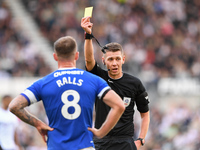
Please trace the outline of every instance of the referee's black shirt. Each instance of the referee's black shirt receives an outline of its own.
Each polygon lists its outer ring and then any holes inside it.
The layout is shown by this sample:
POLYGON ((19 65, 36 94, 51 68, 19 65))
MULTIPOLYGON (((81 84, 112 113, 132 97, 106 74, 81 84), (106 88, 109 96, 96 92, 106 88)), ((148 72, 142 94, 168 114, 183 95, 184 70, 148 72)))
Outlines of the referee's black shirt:
MULTIPOLYGON (((134 134, 134 127, 133 122, 134 108, 135 104, 136 104, 138 111, 142 113, 148 112, 149 110, 148 104, 149 102, 147 93, 143 85, 139 79, 124 72, 122 77, 118 79, 113 79, 108 76, 108 71, 106 71, 100 68, 97 63, 96 63, 94 67, 90 72, 99 76, 103 78, 114 91, 121 97, 125 104, 126 108, 122 116, 114 128, 109 132, 107 136, 131 136, 131 138, 134 134)), ((99 129, 105 120, 110 109, 110 107, 106 105, 102 100, 96 99, 95 106, 96 115, 95 122, 95 128, 99 129)))

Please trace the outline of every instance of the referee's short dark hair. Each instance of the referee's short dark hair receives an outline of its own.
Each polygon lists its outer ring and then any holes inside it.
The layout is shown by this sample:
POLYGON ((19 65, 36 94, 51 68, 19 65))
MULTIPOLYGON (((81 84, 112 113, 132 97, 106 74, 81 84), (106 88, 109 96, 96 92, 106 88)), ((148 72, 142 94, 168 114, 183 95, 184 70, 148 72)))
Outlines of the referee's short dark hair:
POLYGON ((116 52, 117 51, 121 51, 122 55, 124 52, 122 47, 119 43, 111 42, 113 43, 109 43, 104 46, 108 48, 104 49, 107 51, 105 52, 109 51, 116 52))

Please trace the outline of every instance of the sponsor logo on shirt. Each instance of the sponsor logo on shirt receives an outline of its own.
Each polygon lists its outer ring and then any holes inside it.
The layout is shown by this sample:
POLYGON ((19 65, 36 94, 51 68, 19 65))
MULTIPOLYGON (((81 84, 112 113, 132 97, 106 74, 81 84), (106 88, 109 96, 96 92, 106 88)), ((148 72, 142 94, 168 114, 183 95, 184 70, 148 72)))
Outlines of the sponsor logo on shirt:
POLYGON ((67 74, 71 75, 69 74, 76 75, 83 75, 84 71, 76 70, 72 71, 58 71, 54 73, 54 77, 57 77, 67 74))
POLYGON ((108 82, 113 83, 113 81, 112 81, 109 79, 108 78, 108 82))

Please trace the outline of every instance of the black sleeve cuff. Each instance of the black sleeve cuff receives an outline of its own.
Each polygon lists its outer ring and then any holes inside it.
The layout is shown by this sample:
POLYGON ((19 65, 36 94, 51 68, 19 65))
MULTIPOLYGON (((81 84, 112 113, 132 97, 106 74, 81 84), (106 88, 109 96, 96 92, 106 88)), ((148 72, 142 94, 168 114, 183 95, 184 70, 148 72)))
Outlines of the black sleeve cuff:
POLYGON ((108 89, 102 94, 101 99, 102 101, 104 97, 104 96, 112 89, 108 89))

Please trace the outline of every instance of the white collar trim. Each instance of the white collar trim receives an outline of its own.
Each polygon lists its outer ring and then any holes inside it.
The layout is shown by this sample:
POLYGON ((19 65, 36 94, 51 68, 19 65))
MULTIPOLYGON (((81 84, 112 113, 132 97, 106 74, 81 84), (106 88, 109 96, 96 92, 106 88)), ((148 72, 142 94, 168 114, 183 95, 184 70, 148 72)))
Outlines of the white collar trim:
POLYGON ((60 68, 57 70, 65 70, 68 69, 66 70, 72 69, 76 69, 76 67, 71 67, 69 68, 60 68))

